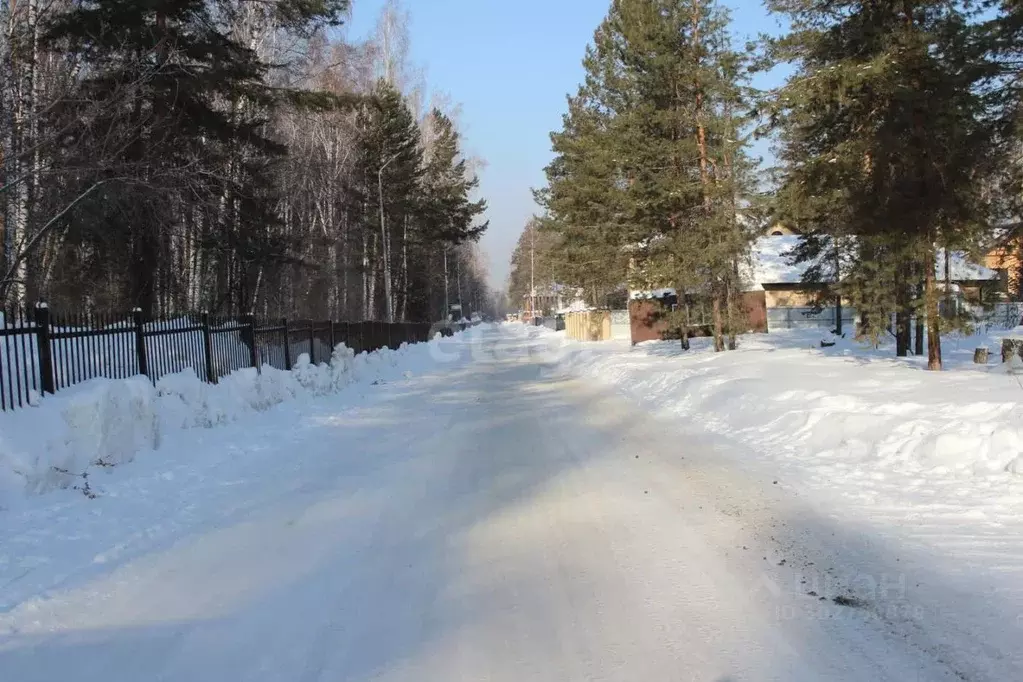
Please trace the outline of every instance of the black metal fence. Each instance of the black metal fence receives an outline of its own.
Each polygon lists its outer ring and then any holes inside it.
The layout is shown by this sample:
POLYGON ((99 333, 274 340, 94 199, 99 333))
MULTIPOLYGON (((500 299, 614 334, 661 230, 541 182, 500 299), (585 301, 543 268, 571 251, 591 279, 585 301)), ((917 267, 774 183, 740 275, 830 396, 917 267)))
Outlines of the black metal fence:
POLYGON ((8 410, 34 403, 38 397, 93 378, 124 378, 144 374, 154 382, 163 376, 191 368, 203 380, 212 383, 236 370, 267 365, 280 369, 290 369, 302 354, 307 354, 313 364, 329 362, 334 348, 342 342, 357 353, 429 340, 431 325, 423 323, 345 322, 256 318, 250 315, 237 318, 216 317, 204 313, 146 320, 139 311, 126 315, 83 314, 55 314, 42 303, 32 309, 0 312, 0 410, 8 410))

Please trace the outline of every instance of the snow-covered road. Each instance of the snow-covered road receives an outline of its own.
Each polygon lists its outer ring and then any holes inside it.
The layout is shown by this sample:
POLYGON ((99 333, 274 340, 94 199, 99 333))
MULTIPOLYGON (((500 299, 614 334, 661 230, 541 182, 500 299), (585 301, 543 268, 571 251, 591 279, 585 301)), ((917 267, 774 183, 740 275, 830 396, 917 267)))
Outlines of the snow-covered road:
POLYGON ((705 443, 683 439, 668 425, 607 390, 555 372, 527 347, 537 341, 492 329, 481 358, 442 366, 435 375, 374 387, 354 405, 350 397, 276 408, 269 416, 206 433, 184 432, 165 462, 132 465, 114 474, 98 500, 58 492, 3 524, 6 547, 34 553, 38 569, 0 581, 0 680, 101 682, 170 681, 509 681, 871 681, 1020 679, 1018 662, 981 649, 968 656, 939 639, 908 624, 927 621, 926 602, 912 591, 916 576, 899 571, 898 557, 815 512, 774 481, 738 466, 705 443), (859 578, 876 581, 876 598, 843 605, 843 557, 855 558, 859 578))

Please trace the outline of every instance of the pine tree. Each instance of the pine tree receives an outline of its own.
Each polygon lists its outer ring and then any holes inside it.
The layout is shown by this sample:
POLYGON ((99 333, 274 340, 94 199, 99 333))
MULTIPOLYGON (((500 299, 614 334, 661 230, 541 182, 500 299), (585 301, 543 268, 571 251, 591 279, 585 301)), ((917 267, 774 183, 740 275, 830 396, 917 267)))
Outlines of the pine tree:
POLYGON ((908 350, 909 316, 921 307, 928 318, 928 368, 941 369, 940 325, 934 251, 940 246, 967 250, 981 238, 993 213, 984 185, 999 166, 998 139, 1002 124, 992 106, 990 86, 998 72, 978 31, 971 3, 842 1, 837 3, 820 0, 773 0, 768 6, 788 17, 793 31, 775 45, 779 59, 795 61, 799 69, 778 94, 785 170, 779 198, 780 215, 812 236, 798 257, 817 262, 819 274, 834 260, 843 262, 842 281, 832 285, 835 292, 849 297, 865 321, 863 333, 876 341, 884 332, 889 314, 898 312, 899 351, 908 350), (925 282, 922 302, 912 292, 921 273, 925 282))
MULTIPOLYGON (((447 275, 444 265, 449 254, 458 255, 458 251, 452 251, 452 247, 479 239, 489 226, 488 222, 477 222, 486 210, 486 201, 472 199, 479 186, 478 178, 469 172, 460 144, 460 137, 451 119, 437 108, 428 115, 427 123, 431 132, 431 140, 425 162, 420 189, 421 196, 418 229, 414 235, 415 247, 425 253, 440 253, 442 275, 447 275)), ((437 274, 424 267, 410 276, 411 296, 427 288, 437 274)), ((422 319, 430 319, 439 312, 440 316, 431 319, 446 319, 447 307, 452 301, 446 296, 440 311, 421 298, 417 314, 422 319)), ((447 288, 450 297, 450 282, 447 288)), ((423 265, 430 264, 428 258, 423 265)))
MULTIPOLYGON (((563 237, 562 250, 570 259, 603 261, 602 275, 621 278, 623 266, 631 262, 632 285, 640 289, 670 283, 686 297, 712 309, 716 348, 724 350, 726 332, 733 346, 738 321, 739 265, 749 250, 750 235, 737 215, 746 209, 750 166, 742 148, 750 91, 745 82, 750 65, 748 55, 731 49, 726 11, 700 0, 683 3, 670 0, 615 0, 585 59, 586 82, 569 102, 564 131, 553 136, 556 159, 547 169, 549 186, 541 196, 553 224, 563 237)), ((675 317, 685 340, 692 322, 687 307, 675 317)))
MULTIPOLYGON (((166 255, 178 196, 201 197, 211 206, 219 206, 218 226, 208 230, 207 241, 220 256, 223 279, 252 280, 251 264, 268 262, 287 250, 279 239, 258 237, 241 227, 246 224, 275 224, 280 219, 273 208, 279 198, 269 176, 270 160, 284 154, 286 148, 265 134, 270 110, 284 103, 325 107, 332 99, 295 89, 272 87, 267 78, 271 65, 230 33, 229 20, 235 5, 228 1, 182 0, 90 0, 73 5, 51 22, 41 42, 50 50, 63 50, 83 60, 87 67, 81 92, 57 109, 69 120, 68 137, 85 141, 80 158, 65 160, 68 166, 81 166, 78 182, 96 182, 95 156, 102 150, 111 156, 99 176, 106 184, 74 212, 77 224, 99 224, 114 242, 123 244, 130 274, 128 298, 149 316, 157 308, 161 255, 166 255), (98 101, 114 103, 96 113, 90 103, 98 101)), ((320 27, 339 24, 347 0, 281 0, 266 8, 281 29, 308 35, 320 27)), ((245 299, 245 284, 233 287, 245 299)))
POLYGON ((486 202, 482 200, 472 200, 472 195, 478 189, 479 179, 469 173, 460 146, 460 138, 451 119, 436 108, 430 113, 431 125, 434 134, 430 157, 425 165, 423 182, 424 204, 424 237, 433 242, 440 241, 452 244, 478 239, 487 228, 489 223, 477 223, 477 219, 486 211, 486 202))
POLYGON ((469 173, 460 146, 460 139, 451 119, 438 110, 431 111, 424 123, 431 133, 428 155, 424 155, 422 131, 405 97, 387 82, 380 80, 371 99, 359 114, 360 131, 358 167, 362 170, 359 185, 363 217, 364 266, 363 278, 367 304, 366 315, 370 317, 382 312, 386 319, 409 318, 427 320, 434 314, 428 293, 434 276, 430 269, 444 271, 446 256, 455 257, 454 247, 479 238, 488 227, 487 222, 477 222, 486 209, 485 201, 471 198, 478 186, 478 179, 469 173), (374 295, 378 280, 383 289, 383 298, 374 295), (410 256, 420 265, 410 268, 410 256))
MULTIPOLYGON (((628 181, 615 165, 615 141, 609 127, 609 116, 600 108, 604 106, 599 83, 591 76, 575 96, 568 99, 569 111, 563 118, 564 129, 551 135, 555 158, 546 169, 548 186, 535 192, 536 200, 547 211, 540 229, 556 232, 560 242, 558 276, 563 282, 585 290, 590 295, 592 304, 600 304, 596 293, 615 286, 627 279, 627 261, 624 248, 638 237, 640 227, 631 224, 621 202, 628 181)), ((584 63, 589 72, 596 71, 597 54, 591 48, 584 63)))
MULTIPOLYGON (((561 285, 562 280, 560 238, 556 231, 545 227, 542 219, 532 217, 520 235, 512 254, 508 285, 506 290, 510 303, 515 310, 523 308, 533 285, 538 292, 549 293, 561 285)), ((563 303, 571 303, 570 299, 563 303)))
POLYGON ((405 222, 418 208, 423 167, 420 129, 408 104, 400 93, 384 81, 379 81, 370 104, 361 111, 361 131, 359 166, 363 174, 361 185, 364 211, 364 285, 367 295, 366 319, 374 319, 377 313, 375 290, 378 276, 383 289, 382 310, 385 320, 394 321, 396 307, 394 279, 398 253, 393 246, 405 222), (379 272, 369 270, 369 263, 379 264, 379 272), (365 260, 372 253, 374 257, 365 260))

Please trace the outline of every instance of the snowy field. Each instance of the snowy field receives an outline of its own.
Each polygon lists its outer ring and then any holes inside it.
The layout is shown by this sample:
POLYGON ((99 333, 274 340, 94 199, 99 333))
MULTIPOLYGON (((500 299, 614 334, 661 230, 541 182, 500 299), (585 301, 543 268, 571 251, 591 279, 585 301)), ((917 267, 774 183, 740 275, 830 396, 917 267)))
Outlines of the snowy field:
MULTIPOLYGON (((7 443, 26 425, 52 431, 46 462, 64 454, 80 464, 112 444, 121 452, 114 466, 90 465, 90 497, 73 477, 33 488, 16 472, 0 518, 0 680, 106 682, 336 681, 369 682, 676 680, 707 682, 934 681, 1023 680, 1021 601, 1021 477, 1003 470, 1017 455, 990 446, 965 467, 936 445, 925 460, 934 430, 1011 421, 1010 393, 991 388, 1009 377, 965 368, 935 377, 907 362, 856 356, 851 349, 810 350, 806 335, 745 340, 742 351, 716 356, 702 348, 683 357, 670 345, 569 344, 547 330, 504 324, 361 359, 340 351, 332 365, 257 379, 243 375, 212 388, 182 375, 155 390, 124 382, 100 382, 36 407, 35 420, 0 424, 7 443), (897 416, 909 423, 901 458, 888 454, 897 416), (990 406, 965 419, 950 406, 967 404, 976 392, 990 406), (68 433, 80 433, 80 445, 65 444, 68 433)), ((27 454, 7 444, 8 461, 26 461, 27 454)))

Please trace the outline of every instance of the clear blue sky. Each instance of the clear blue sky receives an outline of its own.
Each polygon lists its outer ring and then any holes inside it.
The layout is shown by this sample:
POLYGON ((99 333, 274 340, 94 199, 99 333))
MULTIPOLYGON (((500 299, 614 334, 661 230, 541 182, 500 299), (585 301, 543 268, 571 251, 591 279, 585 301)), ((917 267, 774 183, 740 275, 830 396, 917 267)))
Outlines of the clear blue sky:
MULTIPOLYGON (((583 75, 581 63, 585 48, 609 6, 608 0, 405 0, 404 5, 411 15, 411 62, 425 70, 427 85, 450 94, 452 101, 462 105, 461 123, 468 151, 485 159, 489 165, 481 174, 481 194, 489 203, 490 230, 481 242, 490 262, 491 281, 497 287, 503 287, 508 274, 508 263, 514 244, 526 221, 538 210, 532 199, 531 188, 544 185, 543 168, 551 159, 549 133, 559 128, 567 94, 574 92, 583 75)), ((749 37, 775 28, 776 20, 768 16, 760 0, 729 0, 737 35, 749 37)), ((353 0, 353 19, 348 31, 353 38, 372 32, 384 0, 353 0)))

